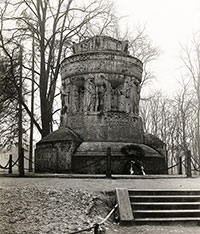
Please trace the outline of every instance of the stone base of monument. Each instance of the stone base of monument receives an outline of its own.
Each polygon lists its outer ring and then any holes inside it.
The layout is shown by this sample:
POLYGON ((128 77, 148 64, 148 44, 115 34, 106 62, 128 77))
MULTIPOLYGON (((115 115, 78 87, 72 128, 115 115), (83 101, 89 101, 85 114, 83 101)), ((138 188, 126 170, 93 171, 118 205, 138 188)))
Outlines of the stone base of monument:
POLYGON ((154 148, 146 144, 139 144, 128 142, 124 143, 120 142, 85 142, 69 128, 60 128, 60 129, 52 133, 39 142, 37 142, 35 168, 35 172, 67 173, 86 174, 106 174, 108 160, 107 159, 107 149, 111 148, 111 174, 130 174, 130 161, 135 159, 130 155, 128 156, 121 150, 126 147, 140 147, 144 155, 138 155, 136 160, 140 161, 144 168, 145 174, 166 174, 166 157, 162 151, 162 148, 158 146, 162 146, 161 142, 158 144, 158 139, 155 145, 155 136, 153 141, 151 136, 145 138, 147 143, 152 144, 154 148))
POLYGON ((73 173, 106 174, 107 166, 107 149, 111 147, 111 174, 130 174, 130 164, 131 160, 134 160, 134 157, 128 156, 122 153, 121 149, 126 146, 137 146, 141 147, 144 152, 144 157, 140 159, 140 155, 137 160, 140 161, 144 168, 145 174, 166 174, 166 170, 165 157, 152 148, 144 144, 125 143, 117 142, 83 142, 77 149, 72 158, 72 169, 73 173))

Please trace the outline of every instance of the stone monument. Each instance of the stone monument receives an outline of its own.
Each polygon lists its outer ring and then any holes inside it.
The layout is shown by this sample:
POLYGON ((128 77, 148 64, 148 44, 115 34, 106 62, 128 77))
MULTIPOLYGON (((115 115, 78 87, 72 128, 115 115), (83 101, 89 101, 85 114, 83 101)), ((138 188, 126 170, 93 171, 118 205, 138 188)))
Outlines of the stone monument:
POLYGON ((145 143, 142 121, 139 115, 140 85, 142 77, 142 62, 136 58, 129 55, 127 41, 121 41, 105 36, 97 36, 73 45, 73 54, 62 61, 61 68, 61 76, 62 80, 61 93, 62 107, 60 128, 56 131, 45 137, 41 141, 37 143, 36 156, 36 172, 52 171, 70 173, 68 172, 81 173, 105 173, 106 163, 106 151, 109 146, 111 149, 111 165, 112 173, 124 173, 124 167, 128 159, 121 149, 126 146, 136 145, 142 148, 144 152, 144 166, 147 172, 155 174, 158 173, 164 173, 165 163, 165 143, 158 149, 153 148, 145 143))

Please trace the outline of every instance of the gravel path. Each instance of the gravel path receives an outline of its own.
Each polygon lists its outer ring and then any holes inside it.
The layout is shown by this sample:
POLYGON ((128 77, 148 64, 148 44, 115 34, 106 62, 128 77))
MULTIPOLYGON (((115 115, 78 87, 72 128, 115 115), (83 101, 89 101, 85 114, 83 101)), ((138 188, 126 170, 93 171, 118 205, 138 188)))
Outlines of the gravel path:
MULTIPOLYGON (((143 188, 156 189, 160 188, 173 189, 177 188, 190 189, 200 189, 200 178, 184 179, 120 179, 110 180, 112 179, 95 179, 37 178, 18 178, 0 177, 0 234, 56 234, 69 233, 89 226, 97 222, 101 222, 114 204, 114 200, 111 200, 109 195, 117 187, 125 187, 141 189, 143 188)), ((122 234, 133 234, 137 233, 142 234, 166 234, 170 233, 183 234, 189 234, 191 233, 200 234, 200 227, 194 225, 190 226, 182 225, 161 225, 125 226, 121 226, 111 220, 103 226, 102 233, 113 234, 119 233, 122 234)), ((88 231, 82 233, 94 233, 88 231)))
POLYGON ((141 189, 157 189, 161 188, 170 189, 200 189, 200 178, 181 178, 159 179, 90 179, 68 178, 18 178, 4 177, 0 177, 0 187, 25 187, 31 185, 37 187, 42 187, 46 186, 60 189, 61 188, 66 188, 81 189, 89 191, 109 191, 114 190, 118 187, 123 187, 141 189))

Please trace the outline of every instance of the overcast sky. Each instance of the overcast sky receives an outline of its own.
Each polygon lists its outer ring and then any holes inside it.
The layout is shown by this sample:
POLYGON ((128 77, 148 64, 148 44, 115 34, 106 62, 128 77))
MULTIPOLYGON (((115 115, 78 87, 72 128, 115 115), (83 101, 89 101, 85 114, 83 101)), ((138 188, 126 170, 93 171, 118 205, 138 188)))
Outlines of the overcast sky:
POLYGON ((167 92, 173 92, 177 86, 177 79, 179 79, 181 75, 180 68, 181 64, 179 56, 180 52, 180 43, 183 44, 187 43, 192 38, 192 34, 200 30, 200 0, 115 0, 118 14, 127 16, 122 22, 123 26, 128 25, 131 29, 136 25, 146 25, 146 30, 155 45, 161 49, 162 53, 158 59, 153 65, 153 67, 157 77, 157 81, 153 83, 155 88, 161 89, 160 88, 167 92))

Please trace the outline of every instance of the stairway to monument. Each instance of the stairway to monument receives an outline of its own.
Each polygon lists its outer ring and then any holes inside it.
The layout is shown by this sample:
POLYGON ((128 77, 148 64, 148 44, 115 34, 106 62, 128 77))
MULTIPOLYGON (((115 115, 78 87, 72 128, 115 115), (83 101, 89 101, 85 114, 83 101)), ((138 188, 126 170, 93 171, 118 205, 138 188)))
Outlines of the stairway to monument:
POLYGON ((156 190, 148 190, 120 189, 116 189, 117 197, 119 208, 120 222, 133 222, 137 224, 162 223, 185 222, 200 222, 200 190, 178 190, 180 189, 166 190, 162 189, 156 190))

